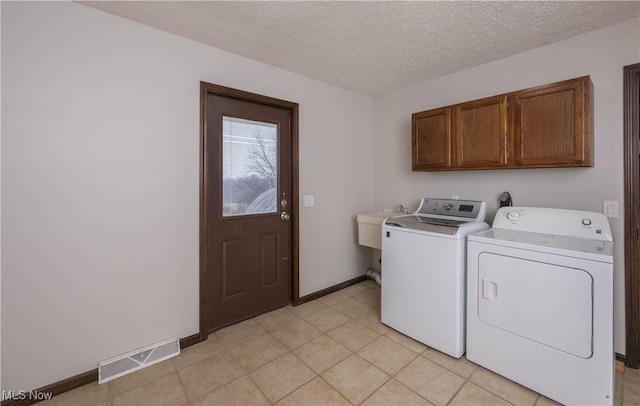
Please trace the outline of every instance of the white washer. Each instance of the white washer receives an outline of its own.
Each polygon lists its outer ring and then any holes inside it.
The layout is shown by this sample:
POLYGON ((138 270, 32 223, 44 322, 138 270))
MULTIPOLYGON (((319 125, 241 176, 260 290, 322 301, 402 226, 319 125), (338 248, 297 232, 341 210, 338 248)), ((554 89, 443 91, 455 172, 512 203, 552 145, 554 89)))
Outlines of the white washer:
POLYGON ((561 403, 572 405, 597 405, 612 404, 614 385, 613 316, 613 239, 608 219, 599 213, 545 208, 504 207, 498 210, 492 229, 468 236, 467 257, 468 261, 467 358, 472 361, 561 403))
POLYGON ((465 269, 466 235, 489 227, 483 222, 486 210, 485 202, 425 198, 416 212, 412 215, 385 219, 382 229, 382 268, 381 319, 383 323, 404 334, 433 348, 457 358, 465 352, 465 314, 466 282, 465 269))

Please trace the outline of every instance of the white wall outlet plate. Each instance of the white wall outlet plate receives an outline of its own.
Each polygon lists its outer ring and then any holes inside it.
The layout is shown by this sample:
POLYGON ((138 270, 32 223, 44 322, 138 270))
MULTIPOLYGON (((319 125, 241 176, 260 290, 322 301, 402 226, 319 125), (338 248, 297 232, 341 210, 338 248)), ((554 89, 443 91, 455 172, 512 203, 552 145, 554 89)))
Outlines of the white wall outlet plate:
POLYGON ((603 213, 606 217, 613 218, 618 218, 619 216, 619 210, 618 201, 604 201, 603 204, 603 213))

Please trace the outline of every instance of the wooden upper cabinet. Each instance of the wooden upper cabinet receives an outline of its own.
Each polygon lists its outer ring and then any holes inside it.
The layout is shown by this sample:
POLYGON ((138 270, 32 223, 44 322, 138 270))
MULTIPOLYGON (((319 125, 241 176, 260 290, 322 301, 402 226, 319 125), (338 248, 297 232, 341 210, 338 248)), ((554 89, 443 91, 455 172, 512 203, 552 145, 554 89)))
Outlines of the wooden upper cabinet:
POLYGON ((565 81, 412 114, 412 166, 414 171, 460 170, 540 167, 593 166, 592 135, 592 84, 589 76, 565 81))
POLYGON ((507 126, 507 96, 502 95, 461 104, 454 106, 456 161, 458 168, 481 168, 504 167, 508 162, 508 152, 509 144, 507 126))
POLYGON ((514 138, 516 155, 515 160, 518 166, 540 167, 551 166, 592 166, 592 161, 590 107, 591 103, 592 85, 588 76, 570 80, 519 92, 514 95, 515 105, 514 138))
POLYGON ((412 166, 413 170, 438 170, 449 169, 453 167, 452 152, 451 116, 452 108, 442 108, 413 114, 412 117, 412 166))

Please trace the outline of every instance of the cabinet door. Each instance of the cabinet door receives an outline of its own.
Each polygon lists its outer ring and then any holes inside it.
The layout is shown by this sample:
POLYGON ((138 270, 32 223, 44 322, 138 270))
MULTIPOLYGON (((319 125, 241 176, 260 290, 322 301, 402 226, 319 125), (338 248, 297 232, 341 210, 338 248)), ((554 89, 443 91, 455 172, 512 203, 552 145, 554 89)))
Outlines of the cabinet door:
POLYGON ((591 82, 589 77, 582 77, 515 93, 515 115, 514 126, 515 164, 519 166, 537 167, 592 166, 591 137, 591 82))
POLYGON ((507 114, 507 95, 500 95, 461 104, 455 106, 455 129, 456 161, 458 168, 488 168, 503 167, 508 164, 510 145, 508 137, 507 114))
POLYGON ((452 153, 451 116, 451 107, 447 107, 412 114, 412 168, 414 171, 419 170, 437 170, 450 169, 454 165, 452 153))

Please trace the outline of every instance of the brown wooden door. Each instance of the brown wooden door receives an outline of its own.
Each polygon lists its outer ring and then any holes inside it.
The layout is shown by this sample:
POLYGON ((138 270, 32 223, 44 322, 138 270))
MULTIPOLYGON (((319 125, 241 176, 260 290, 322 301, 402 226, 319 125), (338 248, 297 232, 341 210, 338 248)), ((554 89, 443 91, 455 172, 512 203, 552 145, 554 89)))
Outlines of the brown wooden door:
POLYGON ((495 96, 461 104, 455 106, 455 137, 457 166, 461 168, 490 168, 503 167, 507 165, 509 144, 507 125, 507 95, 495 96))
POLYGON ((291 299, 291 183, 291 110, 259 102, 245 100, 207 92, 204 146, 205 209, 207 221, 205 256, 207 308, 207 331, 211 331, 289 303, 291 299))
POLYGON ((625 232, 624 236, 625 256, 625 306, 626 328, 626 366, 634 369, 640 368, 640 64, 624 66, 624 166, 625 188, 625 232))
POLYGON ((451 118, 452 108, 447 107, 412 114, 412 170, 440 170, 452 168, 455 164, 453 160, 452 117, 451 118))
POLYGON ((554 166, 592 166, 590 111, 591 81, 587 76, 518 92, 514 95, 515 103, 514 140, 516 165, 535 167, 554 166))

